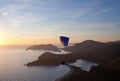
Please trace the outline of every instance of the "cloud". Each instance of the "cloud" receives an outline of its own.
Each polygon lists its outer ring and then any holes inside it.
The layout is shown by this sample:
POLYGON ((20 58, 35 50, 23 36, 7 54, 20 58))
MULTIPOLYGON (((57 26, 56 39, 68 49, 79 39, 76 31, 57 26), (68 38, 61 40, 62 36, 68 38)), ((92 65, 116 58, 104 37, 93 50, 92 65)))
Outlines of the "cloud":
POLYGON ((33 11, 31 11, 33 10, 29 11, 30 7, 28 4, 29 2, 31 5, 32 6, 36 6, 34 5, 33 4, 31 0, 13 0, 16 2, 14 3, 9 3, 8 5, 4 6, 0 9, 0 13, 3 20, 3 17, 5 21, 5 18, 7 22, 8 20, 10 24, 10 26, 18 27, 17 26, 23 25, 22 26, 26 23, 30 23, 39 22, 45 18, 46 17, 37 14, 33 11), (17 5, 16 3, 17 1, 17 5))
POLYGON ((89 12, 89 10, 87 9, 79 9, 78 11, 74 13, 72 17, 75 18, 82 16, 89 12))
POLYGON ((26 3, 22 2, 24 3, 14 4, 16 3, 10 3, 4 6, 2 6, 2 8, 0 10, 1 15, 5 16, 3 17, 15 16, 19 14, 22 10, 24 10, 26 3))
POLYGON ((20 24, 18 25, 22 24, 21 25, 33 23, 42 21, 44 18, 45 17, 40 16, 42 17, 38 16, 33 15, 35 14, 29 13, 24 14, 19 16, 13 17, 15 18, 10 18, 10 22, 14 24, 15 23, 16 24, 20 24))
POLYGON ((110 31, 110 32, 114 30, 117 30, 119 26, 118 23, 64 23, 56 25, 56 32, 64 34, 76 34, 77 35, 79 33, 85 33, 96 32, 100 33, 98 32, 106 32, 110 31))
POLYGON ((105 14, 110 12, 114 9, 112 8, 105 8, 103 9, 99 9, 95 11, 94 11, 92 15, 95 16, 97 16, 105 14))
MULTIPOLYGON (((93 10, 95 9, 97 5, 101 4, 102 1, 100 0, 93 0, 86 2, 84 6, 78 7, 80 8, 75 9, 75 11, 71 11, 71 13, 74 13, 70 16, 73 18, 78 18, 83 16, 83 17, 91 14, 91 12, 95 12, 93 10), (94 4, 93 5, 93 3, 94 3, 94 4)), ((98 12, 98 14, 104 12, 105 12, 105 10, 103 11, 98 12)), ((84 3, 83 2, 83 4, 84 4, 84 3)), ((70 12, 69 11, 69 13, 70 13, 70 12)), ((96 12, 96 14, 97 14, 97 13, 96 12)))

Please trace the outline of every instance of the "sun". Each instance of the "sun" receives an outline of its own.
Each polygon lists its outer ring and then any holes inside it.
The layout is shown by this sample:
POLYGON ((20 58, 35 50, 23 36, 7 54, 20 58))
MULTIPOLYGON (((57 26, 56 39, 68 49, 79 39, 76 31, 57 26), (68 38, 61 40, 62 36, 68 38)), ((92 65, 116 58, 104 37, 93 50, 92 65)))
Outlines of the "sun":
POLYGON ((0 45, 4 45, 4 39, 2 38, 0 38, 0 45))
POLYGON ((0 45, 3 44, 3 41, 0 37, 0 45))

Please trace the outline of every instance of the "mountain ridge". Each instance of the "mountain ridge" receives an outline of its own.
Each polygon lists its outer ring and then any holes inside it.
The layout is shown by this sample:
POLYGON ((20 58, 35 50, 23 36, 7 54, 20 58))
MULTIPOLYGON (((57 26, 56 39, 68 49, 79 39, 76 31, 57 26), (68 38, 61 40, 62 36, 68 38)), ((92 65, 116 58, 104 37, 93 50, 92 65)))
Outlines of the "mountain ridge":
POLYGON ((64 50, 72 52, 72 53, 65 55, 57 55, 47 52, 49 53, 45 53, 38 58, 39 59, 33 62, 27 64, 31 66, 34 65, 32 66, 37 65, 38 65, 38 66, 42 64, 43 65, 48 65, 46 64, 53 65, 58 65, 62 62, 60 60, 62 59, 66 63, 71 60, 72 62, 73 60, 76 61, 78 59, 83 59, 97 63, 101 66, 105 68, 113 69, 119 71, 120 71, 120 45, 119 41, 115 42, 104 43, 91 40, 86 40, 88 41, 84 41, 80 43, 75 44, 75 45, 64 48, 62 49, 64 50), (45 61, 48 60, 48 62, 47 63, 43 62, 45 61), (58 64, 57 62, 55 63, 56 60, 58 60, 58 64), (40 61, 42 58, 42 62, 40 61), (51 61, 53 62, 50 62, 51 61))
POLYGON ((29 47, 25 50, 43 50, 56 51, 61 51, 58 49, 59 48, 54 45, 50 44, 42 44, 40 45, 34 45, 30 47, 29 47))

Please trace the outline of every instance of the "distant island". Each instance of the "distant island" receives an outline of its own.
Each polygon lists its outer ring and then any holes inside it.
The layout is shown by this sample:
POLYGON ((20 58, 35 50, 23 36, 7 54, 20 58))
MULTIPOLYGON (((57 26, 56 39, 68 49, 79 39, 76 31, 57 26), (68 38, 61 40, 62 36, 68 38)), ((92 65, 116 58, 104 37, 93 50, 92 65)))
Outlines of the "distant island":
POLYGON ((50 44, 46 44, 48 45, 35 45, 27 48, 26 50, 43 50, 56 51, 61 51, 57 48, 59 47, 55 47, 57 46, 50 44))
MULTIPOLYGON (((38 60, 31 62, 25 65, 30 66, 43 66, 41 65, 48 66, 54 66, 62 64, 66 64, 74 62, 79 59, 83 59, 97 63, 100 66, 94 67, 92 68, 89 73, 87 73, 81 70, 76 68, 77 67, 71 67, 74 68, 74 71, 70 77, 65 77, 62 79, 59 80, 62 81, 81 81, 79 80, 85 81, 91 80, 91 81, 95 80, 100 81, 113 81, 113 78, 116 81, 116 79, 119 79, 120 81, 119 75, 120 77, 120 41, 110 42, 104 43, 92 40, 87 40, 80 43, 78 43, 72 46, 65 48, 61 49, 67 51, 73 52, 69 54, 59 55, 54 54, 50 53, 47 52, 40 56, 39 56, 38 60), (83 76, 87 78, 89 78, 85 80, 83 78, 84 77, 83 76), (99 78, 103 78, 104 79, 99 79, 99 78), (93 79, 89 79, 90 77, 93 79), (81 78, 79 77, 83 77, 81 78)), ((57 51, 57 48, 56 49, 57 51)))

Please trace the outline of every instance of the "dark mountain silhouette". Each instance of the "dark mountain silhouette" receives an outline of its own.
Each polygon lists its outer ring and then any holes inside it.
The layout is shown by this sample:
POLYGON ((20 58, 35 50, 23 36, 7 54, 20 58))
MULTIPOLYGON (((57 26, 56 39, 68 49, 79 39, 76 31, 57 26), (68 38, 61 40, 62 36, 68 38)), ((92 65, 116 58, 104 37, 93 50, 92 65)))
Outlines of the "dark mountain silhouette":
POLYGON ((51 44, 46 44, 48 45, 35 45, 28 48, 25 50, 46 50, 55 51, 59 51, 57 47, 51 44))
POLYGON ((77 67, 72 66, 73 69, 74 67, 73 71, 74 72, 70 75, 66 77, 66 76, 55 81, 120 81, 120 74, 119 76, 120 73, 119 72, 115 72, 111 70, 105 69, 101 67, 97 66, 93 66, 89 72, 84 71, 77 67))
POLYGON ((120 79, 120 41, 111 42, 103 43, 91 40, 87 40, 69 47, 62 49, 64 50, 72 52, 73 53, 68 54, 58 55, 50 53, 44 53, 43 55, 39 56, 38 60, 28 63, 27 66, 39 66, 43 65, 50 66, 54 66, 62 64, 66 64, 69 63, 74 62, 78 59, 83 59, 97 63, 100 66, 95 67, 91 67, 93 68, 89 71, 91 72, 86 72, 79 69, 74 68, 74 72, 69 76, 61 80, 62 81, 90 81, 88 80, 95 81, 119 81, 120 79))
MULTIPOLYGON (((120 41, 119 41, 104 43, 99 42, 91 40, 88 40, 84 41, 82 43, 78 43, 72 46, 65 48, 63 48, 64 50, 72 52, 71 54, 63 55, 57 55, 50 53, 46 53, 39 57, 38 60, 33 63, 30 65, 37 63, 39 63, 35 65, 47 65, 47 60, 49 65, 51 64, 52 65, 53 63, 53 66, 55 62, 58 64, 60 64, 62 59, 62 62, 64 58, 64 61, 68 62, 68 60, 74 60, 72 59, 77 60, 79 58, 81 58, 87 60, 92 61, 99 64, 100 65, 106 68, 118 70, 120 71, 120 41), (41 60, 42 58, 42 62, 41 60), (60 63, 57 63, 58 62, 60 63)), ((36 46, 37 45, 33 46, 27 49, 39 50, 38 49, 56 50, 56 52, 58 48, 52 45, 38 45, 36 46)))
POLYGON ((107 42, 107 44, 116 44, 120 43, 120 41, 115 41, 111 42, 107 42))
POLYGON ((120 70, 120 41, 119 41, 104 43, 99 42, 91 40, 86 40, 88 41, 85 41, 81 43, 76 44, 67 48, 64 48, 64 50, 71 51, 73 55, 74 54, 79 54, 80 58, 81 58, 91 61, 98 63, 98 64, 107 67, 105 68, 118 69, 120 70))
POLYGON ((54 66, 62 64, 74 62, 78 59, 80 58, 76 55, 72 54, 63 54, 65 55, 61 54, 59 55, 47 52, 43 54, 44 55, 39 56, 38 60, 32 62, 27 64, 27 66, 38 66, 43 65, 50 66, 54 66))
POLYGON ((88 40, 86 41, 85 41, 81 43, 79 43, 67 48, 63 48, 66 50, 73 52, 72 54, 76 54, 81 58, 83 58, 87 60, 95 62, 99 64, 99 66, 93 66, 89 72, 86 72, 76 67, 72 67, 74 68, 74 72, 70 75, 66 77, 65 77, 58 81, 120 81, 120 41, 110 42, 104 43, 88 40))
POLYGON ((97 48, 103 48, 105 44, 103 43, 92 40, 88 40, 84 41, 80 43, 78 43, 72 46, 66 47, 68 48, 63 48, 63 50, 69 51, 75 53, 89 52, 95 50, 97 48))

